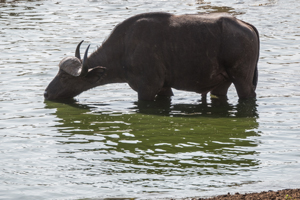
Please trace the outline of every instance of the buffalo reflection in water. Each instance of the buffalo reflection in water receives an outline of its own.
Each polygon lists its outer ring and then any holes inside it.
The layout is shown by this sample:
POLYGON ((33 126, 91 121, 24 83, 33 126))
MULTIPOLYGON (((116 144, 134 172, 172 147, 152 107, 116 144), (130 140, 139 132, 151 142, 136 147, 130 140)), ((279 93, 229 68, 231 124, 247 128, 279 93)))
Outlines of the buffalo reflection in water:
MULTIPOLYGON (((76 152, 93 152, 98 159, 98 154, 104 154, 103 162, 112 162, 118 165, 128 164, 151 169, 158 174, 163 174, 168 167, 173 170, 185 168, 192 169, 196 166, 215 173, 225 173, 229 170, 246 171, 258 165, 259 161, 253 158, 256 153, 254 149, 258 143, 255 138, 260 135, 256 132, 259 124, 256 120, 258 116, 255 102, 241 102, 237 105, 232 105, 228 103, 213 101, 209 104, 203 103, 197 105, 187 104, 171 104, 168 99, 155 102, 135 102, 133 107, 122 112, 102 109, 107 105, 85 105, 75 102, 66 104, 46 101, 46 108, 55 109, 53 115, 56 116, 58 122, 55 126, 60 134, 57 139, 60 144, 72 146, 65 146, 71 154, 76 157, 76 152), (225 171, 214 171, 221 166, 225 171)), ((140 173, 139 167, 129 169, 136 173, 140 173)), ((198 175, 205 174, 204 171, 198 170, 198 175)))

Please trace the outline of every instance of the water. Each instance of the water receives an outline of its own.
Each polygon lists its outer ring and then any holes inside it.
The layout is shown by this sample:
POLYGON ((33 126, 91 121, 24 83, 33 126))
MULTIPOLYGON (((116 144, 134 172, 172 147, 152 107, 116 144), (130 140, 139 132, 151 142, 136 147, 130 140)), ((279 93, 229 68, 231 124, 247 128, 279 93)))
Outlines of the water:
POLYGON ((292 188, 299 188, 300 184, 300 121, 299 42, 300 38, 299 3, 295 0, 278 1, 272 0, 203 1, 199 0, 147 1, 134 0, 100 1, 8 1, 2 0, 0 4, 0 126, 0 199, 51 199, 112 198, 170 198, 203 197, 231 192, 254 192, 292 188), (125 84, 115 84, 99 87, 82 94, 72 102, 66 103, 44 102, 43 91, 47 85, 57 73, 59 61, 65 56, 73 55, 77 43, 84 39, 83 49, 91 42, 94 51, 108 35, 116 24, 133 15, 152 11, 165 11, 178 14, 212 12, 228 12, 256 26, 260 32, 261 44, 259 67, 259 82, 257 90, 258 97, 256 102, 239 103, 234 87, 229 88, 229 102, 221 104, 210 100, 203 105, 198 94, 174 90, 175 95, 170 101, 166 100, 155 103, 143 103, 137 101, 137 94, 125 84))

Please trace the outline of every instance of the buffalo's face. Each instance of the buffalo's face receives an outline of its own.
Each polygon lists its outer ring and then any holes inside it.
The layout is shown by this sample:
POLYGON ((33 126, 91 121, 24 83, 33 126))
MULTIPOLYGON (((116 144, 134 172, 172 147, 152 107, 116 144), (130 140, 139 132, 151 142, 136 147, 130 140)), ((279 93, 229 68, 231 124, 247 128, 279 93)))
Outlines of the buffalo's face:
POLYGON ((45 99, 50 100, 56 100, 67 99, 72 98, 78 95, 82 92, 96 86, 98 82, 104 74, 105 68, 101 67, 97 67, 89 69, 87 62, 88 47, 85 53, 83 60, 81 62, 79 50, 80 46, 83 41, 78 44, 75 55, 75 57, 67 57, 62 60, 59 64, 59 71, 55 78, 49 84, 44 93, 45 99))
POLYGON ((83 77, 76 77, 69 74, 60 69, 57 75, 56 76, 50 83, 46 89, 44 93, 44 95, 45 99, 50 100, 55 100, 72 98, 78 95, 82 92, 84 91, 83 88, 86 84, 83 77))

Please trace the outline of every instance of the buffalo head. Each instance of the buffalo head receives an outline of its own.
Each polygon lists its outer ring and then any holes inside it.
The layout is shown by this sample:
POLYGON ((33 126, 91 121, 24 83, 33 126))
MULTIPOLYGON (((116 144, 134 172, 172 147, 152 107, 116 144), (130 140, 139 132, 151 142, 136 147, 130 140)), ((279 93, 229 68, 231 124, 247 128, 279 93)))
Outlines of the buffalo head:
POLYGON ((54 100, 67 99, 72 98, 89 89, 97 86, 97 83, 104 74, 105 68, 99 67, 89 68, 87 61, 88 50, 90 45, 86 49, 83 60, 81 60, 80 55, 80 46, 83 41, 81 41, 77 46, 75 53, 75 57, 67 57, 62 60, 59 64, 59 71, 55 78, 49 84, 44 93, 44 98, 50 100, 54 100))

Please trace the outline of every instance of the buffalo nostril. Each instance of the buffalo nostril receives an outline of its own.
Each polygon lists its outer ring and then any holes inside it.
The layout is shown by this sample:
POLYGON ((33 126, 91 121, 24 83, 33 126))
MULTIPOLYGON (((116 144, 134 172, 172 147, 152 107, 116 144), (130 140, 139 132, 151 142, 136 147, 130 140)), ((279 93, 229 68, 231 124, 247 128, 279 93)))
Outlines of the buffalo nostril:
POLYGON ((49 96, 47 91, 45 91, 44 94, 44 98, 47 99, 48 99, 48 95, 49 96))

